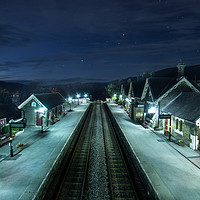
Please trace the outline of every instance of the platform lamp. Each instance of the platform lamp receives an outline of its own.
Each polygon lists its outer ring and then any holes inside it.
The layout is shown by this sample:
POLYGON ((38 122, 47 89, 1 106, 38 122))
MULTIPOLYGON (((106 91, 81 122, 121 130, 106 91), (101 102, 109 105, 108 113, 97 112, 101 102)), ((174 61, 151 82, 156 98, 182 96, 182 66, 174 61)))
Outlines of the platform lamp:
POLYGON ((70 109, 69 111, 72 111, 71 107, 72 99, 71 97, 68 98, 70 109))
POLYGON ((10 148, 10 154, 12 158, 13 156, 13 146, 12 139, 13 141, 12 133, 12 129, 11 124, 15 122, 14 121, 12 118, 9 122, 10 136, 10 140, 9 144, 10 148))
POLYGON ((88 96, 88 94, 84 94, 85 102, 86 104, 87 100, 86 100, 88 96))
POLYGON ((78 106, 79 104, 79 102, 80 94, 77 94, 78 102, 78 106))

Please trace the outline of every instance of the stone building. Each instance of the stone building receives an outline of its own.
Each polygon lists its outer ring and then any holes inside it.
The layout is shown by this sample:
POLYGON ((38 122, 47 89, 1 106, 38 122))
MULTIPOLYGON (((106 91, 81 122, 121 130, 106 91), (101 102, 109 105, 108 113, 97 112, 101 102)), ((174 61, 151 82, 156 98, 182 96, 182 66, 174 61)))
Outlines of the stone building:
POLYGON ((184 77, 182 77, 178 79, 172 78, 152 77, 147 79, 146 80, 146 81, 141 98, 141 99, 144 103, 144 121, 147 121, 152 128, 157 129, 162 129, 163 127, 162 120, 160 119, 159 118, 162 108, 167 105, 170 101, 176 97, 182 92, 194 92, 198 93, 200 92, 197 86, 193 84, 184 77))
POLYGON ((62 116, 65 111, 65 105, 66 101, 65 99, 60 93, 56 92, 57 93, 52 93, 32 94, 31 96, 18 106, 18 107, 21 111, 22 115, 23 118, 24 116, 27 120, 27 126, 43 126, 45 127, 49 125, 49 123, 53 123, 61 116, 62 116))
POLYGON ((129 107, 129 114, 130 118, 131 118, 135 121, 139 121, 143 119, 144 110, 144 106, 142 100, 141 102, 142 89, 143 89, 145 84, 145 80, 139 80, 136 82, 130 82, 129 91, 128 95, 129 99, 131 99, 129 107))
MULTIPOLYGON (((165 114, 171 115, 171 133, 175 138, 180 139, 184 138, 185 142, 189 146, 193 149, 198 149, 199 145, 200 130, 198 126, 197 127, 197 122, 200 118, 200 108, 199 104, 200 100, 200 93, 190 92, 184 92, 179 94, 176 98, 169 102, 161 111, 165 114)), ((169 119, 163 119, 163 121, 167 120, 169 119)))

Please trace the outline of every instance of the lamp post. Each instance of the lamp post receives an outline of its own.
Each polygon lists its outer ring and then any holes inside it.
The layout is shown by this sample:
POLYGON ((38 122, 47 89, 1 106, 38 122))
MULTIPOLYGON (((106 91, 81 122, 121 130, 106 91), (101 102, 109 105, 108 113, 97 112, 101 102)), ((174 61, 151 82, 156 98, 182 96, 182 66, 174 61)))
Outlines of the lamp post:
POLYGON ((72 98, 70 97, 68 98, 70 109, 69 111, 73 110, 71 108, 72 98))
POLYGON ((87 99, 86 101, 88 94, 84 94, 85 102, 86 103, 87 103, 87 99))
POLYGON ((129 108, 129 102, 130 104, 129 98, 126 98, 126 101, 125 108, 127 112, 129 108))
POLYGON ((117 94, 114 94, 112 98, 113 102, 115 102, 116 104, 117 94))
POLYGON ((79 104, 79 102, 80 94, 77 94, 78 102, 78 106, 79 104))
POLYGON ((12 135, 12 130, 11 123, 14 123, 14 120, 13 119, 9 121, 10 137, 10 144, 9 142, 10 150, 10 154, 12 158, 13 156, 13 147, 12 138, 13 140, 12 135))

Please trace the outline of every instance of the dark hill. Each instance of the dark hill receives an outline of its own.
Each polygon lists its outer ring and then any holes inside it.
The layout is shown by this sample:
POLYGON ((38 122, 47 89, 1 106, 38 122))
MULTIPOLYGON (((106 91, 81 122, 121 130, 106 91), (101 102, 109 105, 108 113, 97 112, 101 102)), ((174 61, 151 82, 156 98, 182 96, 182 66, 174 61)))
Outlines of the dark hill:
POLYGON ((5 89, 12 92, 13 91, 21 90, 22 89, 24 85, 19 83, 14 83, 8 82, 0 81, 0 88, 1 90, 5 89))
MULTIPOLYGON (((112 86, 113 90, 110 94, 110 95, 113 93, 120 93, 121 84, 122 85, 123 85, 125 89, 125 94, 128 94, 129 82, 128 80, 131 80, 133 84, 133 90, 135 94, 135 96, 140 96, 143 89, 146 78, 151 77, 161 77, 176 78, 177 76, 177 71, 178 73, 177 67, 172 67, 174 68, 168 68, 154 72, 150 73, 144 73, 143 75, 136 77, 130 77, 126 79, 110 81, 109 86, 108 85, 107 89, 112 86)), ((193 66, 185 67, 185 77, 189 80, 193 82, 195 85, 195 82, 200 82, 200 65, 197 65, 193 66)))
POLYGON ((108 83, 76 83, 72 84, 58 85, 51 86, 51 88, 54 87, 56 91, 60 92, 65 98, 70 97, 68 96, 75 97, 76 94, 80 94, 82 96, 86 93, 90 96, 91 100, 105 100, 106 97, 108 97, 108 95, 105 89, 108 83))
MULTIPOLYGON (((185 77, 190 80, 200 80, 200 65, 197 65, 193 66, 185 67, 185 77)), ((174 68, 168 68, 154 72, 153 75, 153 77, 175 77, 173 78, 177 77, 177 67, 172 67, 174 68)))

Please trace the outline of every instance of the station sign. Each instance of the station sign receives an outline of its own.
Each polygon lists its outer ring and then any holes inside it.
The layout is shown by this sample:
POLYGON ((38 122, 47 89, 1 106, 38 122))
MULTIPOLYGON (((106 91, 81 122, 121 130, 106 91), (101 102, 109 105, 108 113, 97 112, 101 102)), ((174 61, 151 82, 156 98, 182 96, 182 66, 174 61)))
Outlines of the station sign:
POLYGON ((27 126, 23 123, 15 123, 17 124, 12 123, 11 125, 10 123, 11 128, 25 128, 27 126))
POLYGON ((172 116, 168 114, 164 115, 166 114, 163 114, 159 115, 159 118, 162 119, 170 119, 171 117, 172 116))
POLYGON ((26 118, 24 118, 16 122, 15 121, 11 123, 10 122, 10 127, 13 128, 25 128, 26 126, 26 118))

